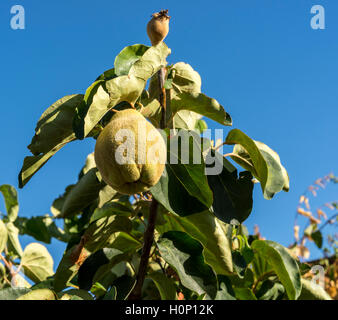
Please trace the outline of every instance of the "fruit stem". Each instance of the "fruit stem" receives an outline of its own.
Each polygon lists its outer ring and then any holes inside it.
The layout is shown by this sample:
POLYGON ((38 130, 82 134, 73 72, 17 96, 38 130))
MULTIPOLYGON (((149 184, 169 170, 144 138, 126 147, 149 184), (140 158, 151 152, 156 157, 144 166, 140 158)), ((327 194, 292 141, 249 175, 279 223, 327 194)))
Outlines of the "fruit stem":
MULTIPOLYGON (((159 204, 155 198, 152 198, 152 201, 150 207, 148 224, 146 229, 144 233, 144 243, 139 267, 135 286, 128 299, 131 300, 141 300, 142 296, 142 289, 146 274, 150 255, 151 248, 153 243, 155 226, 159 204)), ((157 75, 160 92, 159 96, 159 100, 161 105, 161 115, 160 128, 163 129, 166 127, 166 93, 164 85, 166 68, 162 68, 158 71, 157 75)))
POLYGON ((165 129, 166 125, 166 91, 164 86, 166 69, 165 68, 161 68, 158 72, 157 74, 158 78, 159 90, 159 99, 161 106, 161 116, 160 127, 161 129, 165 129))

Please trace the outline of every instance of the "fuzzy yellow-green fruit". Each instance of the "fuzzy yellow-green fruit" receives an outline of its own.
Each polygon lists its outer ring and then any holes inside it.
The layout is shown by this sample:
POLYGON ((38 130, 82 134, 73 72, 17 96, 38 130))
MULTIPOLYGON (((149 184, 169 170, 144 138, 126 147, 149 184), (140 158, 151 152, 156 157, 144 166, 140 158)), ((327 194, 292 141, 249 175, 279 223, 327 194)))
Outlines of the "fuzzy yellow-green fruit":
POLYGON ((129 195, 147 191, 158 182, 164 170, 166 159, 166 145, 164 140, 158 130, 137 111, 133 109, 126 109, 128 110, 119 111, 114 115, 109 123, 100 134, 97 140, 94 153, 96 165, 104 181, 118 192, 129 195))
POLYGON ((147 26, 147 33, 150 39, 153 46, 155 46, 164 40, 164 39, 167 35, 169 31, 169 22, 171 17, 169 16, 168 15, 168 10, 163 10, 161 11, 153 14, 152 17, 147 26))

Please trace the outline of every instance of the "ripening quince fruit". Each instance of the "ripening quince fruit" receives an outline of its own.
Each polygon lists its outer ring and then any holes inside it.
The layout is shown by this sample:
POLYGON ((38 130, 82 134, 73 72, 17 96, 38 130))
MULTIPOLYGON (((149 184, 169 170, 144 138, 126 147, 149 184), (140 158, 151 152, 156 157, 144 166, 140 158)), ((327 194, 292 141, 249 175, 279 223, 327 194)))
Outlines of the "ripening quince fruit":
POLYGON ((102 131, 97 139, 94 156, 97 167, 104 181, 118 192, 129 195, 147 191, 158 182, 164 170, 167 152, 165 142, 158 130, 137 111, 132 108, 117 112, 108 124, 102 131))
POLYGON ((167 35, 169 31, 169 22, 171 17, 169 16, 168 15, 168 10, 162 10, 162 11, 155 13, 152 15, 152 19, 148 22, 147 27, 147 33, 151 41, 153 47, 157 45, 164 40, 167 35))

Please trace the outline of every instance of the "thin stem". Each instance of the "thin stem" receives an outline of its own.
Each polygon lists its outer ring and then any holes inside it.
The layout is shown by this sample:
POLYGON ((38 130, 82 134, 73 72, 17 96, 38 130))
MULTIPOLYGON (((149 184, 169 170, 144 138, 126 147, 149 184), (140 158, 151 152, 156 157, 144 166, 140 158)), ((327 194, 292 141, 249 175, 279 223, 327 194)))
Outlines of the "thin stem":
POLYGON ((327 220, 318 230, 319 231, 321 231, 326 225, 330 224, 330 222, 338 216, 338 213, 335 214, 328 219, 327 220))
POLYGON ((18 273, 13 270, 13 265, 11 261, 7 261, 2 255, 1 253, 0 256, 0 260, 2 260, 9 272, 11 276, 12 280, 15 284, 15 278, 17 274, 18 273))
POLYGON ((149 216, 148 226, 144 234, 144 244, 142 252, 140 264, 137 276, 136 284, 133 291, 129 297, 129 300, 140 300, 142 295, 142 288, 145 278, 148 265, 148 262, 153 241, 154 237, 155 224, 157 216, 158 203, 154 198, 151 204, 149 216))
POLYGON ((11 267, 9 263, 2 255, 1 253, 0 256, 0 260, 2 260, 9 271, 11 271, 11 267))

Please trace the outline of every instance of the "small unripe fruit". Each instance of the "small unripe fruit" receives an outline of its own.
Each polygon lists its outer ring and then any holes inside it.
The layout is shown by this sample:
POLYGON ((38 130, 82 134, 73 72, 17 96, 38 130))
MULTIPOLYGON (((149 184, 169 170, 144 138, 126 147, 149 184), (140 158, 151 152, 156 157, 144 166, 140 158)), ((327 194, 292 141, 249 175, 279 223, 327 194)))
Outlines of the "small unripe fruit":
POLYGON ((168 10, 163 10, 161 11, 153 14, 152 17, 147 26, 147 33, 151 41, 153 47, 154 46, 155 46, 164 40, 164 39, 167 35, 169 31, 169 21, 171 17, 169 16, 168 15, 168 10))
POLYGON ((116 113, 108 124, 100 134, 97 140, 95 148, 95 159, 96 165, 104 181, 118 192, 129 195, 147 191, 158 182, 164 170, 166 159, 166 145, 163 138, 157 129, 149 122, 137 111, 133 109, 127 109, 116 113))

